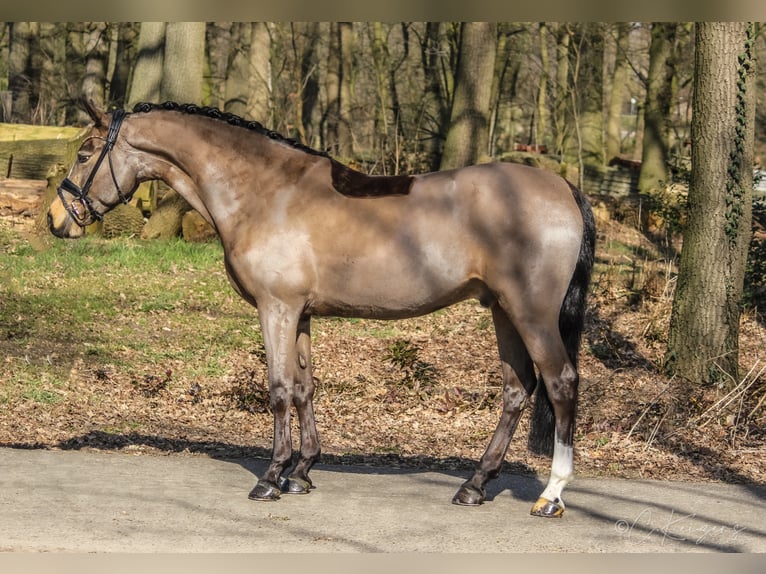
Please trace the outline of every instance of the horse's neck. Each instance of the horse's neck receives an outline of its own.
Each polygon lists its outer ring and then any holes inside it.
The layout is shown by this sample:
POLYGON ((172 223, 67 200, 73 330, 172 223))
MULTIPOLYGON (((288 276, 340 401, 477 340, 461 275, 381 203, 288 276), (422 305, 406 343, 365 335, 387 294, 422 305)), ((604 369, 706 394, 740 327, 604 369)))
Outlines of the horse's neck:
MULTIPOLYGON (((152 178, 162 180, 181 195, 212 224, 217 225, 241 207, 243 173, 251 175, 245 180, 251 185, 258 177, 258 194, 248 189, 249 202, 258 201, 257 194, 266 197, 303 168, 300 164, 304 155, 270 141, 267 137, 252 133, 242 128, 231 128, 222 122, 219 129, 204 129, 204 123, 191 116, 181 125, 176 118, 159 116, 154 123, 145 127, 145 135, 137 137, 138 148, 145 153, 152 170, 152 178), (291 164, 289 170, 283 169, 287 163, 291 164)), ((311 158, 305 156, 305 161, 309 163, 311 158)))

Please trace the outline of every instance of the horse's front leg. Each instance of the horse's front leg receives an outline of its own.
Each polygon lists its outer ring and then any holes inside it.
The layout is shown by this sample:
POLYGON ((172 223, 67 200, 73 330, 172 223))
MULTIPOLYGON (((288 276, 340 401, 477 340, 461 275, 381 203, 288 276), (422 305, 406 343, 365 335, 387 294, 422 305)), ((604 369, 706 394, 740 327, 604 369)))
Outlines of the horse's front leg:
POLYGON ((249 494, 249 499, 266 501, 278 499, 282 493, 282 488, 287 488, 287 482, 282 478, 282 474, 289 465, 292 457, 292 446, 290 426, 290 411, 293 401, 297 361, 296 342, 298 321, 301 314, 295 308, 280 301, 264 303, 259 302, 259 315, 267 361, 270 405, 273 413, 274 426, 272 460, 266 472, 249 494))
POLYGON ((294 469, 288 477, 287 491, 291 493, 303 494, 308 493, 313 485, 307 474, 315 462, 320 458, 320 445, 316 425, 313 406, 313 398, 315 386, 312 370, 311 358, 310 317, 304 314, 299 322, 296 346, 297 356, 296 374, 293 399, 299 420, 301 437, 300 452, 300 457, 294 469))

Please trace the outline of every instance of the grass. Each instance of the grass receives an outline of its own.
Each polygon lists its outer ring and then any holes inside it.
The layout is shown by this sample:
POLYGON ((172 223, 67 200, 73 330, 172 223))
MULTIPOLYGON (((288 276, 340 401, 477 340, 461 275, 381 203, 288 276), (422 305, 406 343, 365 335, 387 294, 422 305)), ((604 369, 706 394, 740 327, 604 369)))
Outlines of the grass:
POLYGON ((232 350, 251 347, 259 341, 256 312, 233 292, 224 273, 222 249, 218 243, 191 244, 182 241, 144 242, 134 239, 103 239, 90 236, 78 241, 25 238, 6 229, 0 229, 0 348, 8 375, 0 379, 0 393, 7 401, 14 394, 48 404, 57 402, 57 392, 40 383, 47 380, 69 381, 71 368, 80 363, 91 369, 107 364, 137 377, 171 368, 175 376, 209 375, 217 377, 232 369, 228 357, 232 350))

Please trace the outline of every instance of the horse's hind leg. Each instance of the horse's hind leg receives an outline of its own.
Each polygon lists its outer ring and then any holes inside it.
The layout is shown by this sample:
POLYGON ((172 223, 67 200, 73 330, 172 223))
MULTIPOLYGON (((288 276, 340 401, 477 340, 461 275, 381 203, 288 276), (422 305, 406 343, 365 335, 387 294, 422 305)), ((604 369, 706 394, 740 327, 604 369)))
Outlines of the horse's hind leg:
POLYGON ((313 407, 313 397, 315 386, 311 363, 310 316, 303 316, 299 324, 296 347, 297 355, 297 365, 293 399, 299 420, 301 438, 299 459, 295 467, 288 477, 287 492, 300 494, 308 493, 312 485, 307 473, 318 459, 320 454, 320 447, 313 407))
POLYGON ((569 358, 556 325, 556 328, 544 329, 534 331, 527 341, 527 346, 539 369, 553 408, 555 419, 555 436, 553 457, 549 482, 540 497, 531 510, 532 515, 546 517, 558 517, 562 515, 565 507, 561 495, 564 488, 573 476, 573 443, 576 405, 578 393, 579 377, 576 369, 569 358))
POLYGON ((453 503, 461 505, 479 505, 485 500, 485 484, 498 474, 522 411, 536 384, 534 368, 532 361, 518 333, 499 304, 495 303, 492 309, 502 367, 503 387, 503 408, 500 420, 489 444, 472 477, 462 485, 453 498, 453 503))

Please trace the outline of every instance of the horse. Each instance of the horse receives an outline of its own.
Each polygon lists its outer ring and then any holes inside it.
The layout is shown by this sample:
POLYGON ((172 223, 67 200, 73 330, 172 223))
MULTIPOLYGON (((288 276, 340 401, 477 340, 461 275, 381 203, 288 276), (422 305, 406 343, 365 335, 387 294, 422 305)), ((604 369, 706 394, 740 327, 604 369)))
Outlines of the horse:
POLYGON ((314 488, 308 472, 321 456, 314 411, 310 320, 315 316, 398 319, 423 315, 472 297, 491 310, 502 372, 502 407, 499 422, 471 477, 462 483, 451 502, 473 507, 485 502, 487 482, 498 475, 523 409, 537 388, 528 443, 531 451, 552 456, 550 479, 530 511, 534 516, 559 517, 565 510, 561 492, 573 476, 573 442, 579 378, 577 364, 594 253, 595 223, 586 195, 556 173, 520 164, 496 162, 422 174, 389 176, 363 174, 321 152, 267 129, 261 124, 213 108, 170 102, 138 104, 130 112, 119 108, 108 113, 87 102, 85 107, 94 122, 47 213, 51 233, 62 238, 82 237, 85 227, 119 204, 128 202, 140 182, 160 179, 186 199, 219 234, 228 278, 239 295, 256 307, 266 353, 270 407, 273 413, 273 447, 270 464, 248 495, 255 501, 275 501, 283 494, 305 494, 314 488), (299 420, 300 444, 294 465, 290 420, 293 406, 299 420))

